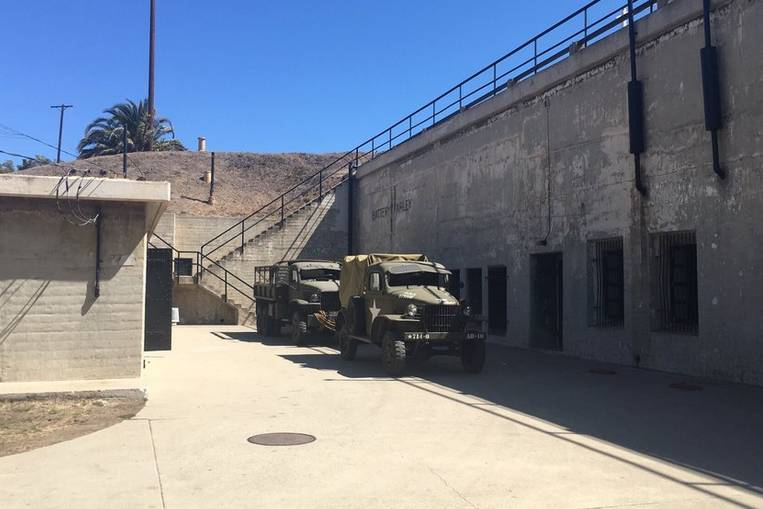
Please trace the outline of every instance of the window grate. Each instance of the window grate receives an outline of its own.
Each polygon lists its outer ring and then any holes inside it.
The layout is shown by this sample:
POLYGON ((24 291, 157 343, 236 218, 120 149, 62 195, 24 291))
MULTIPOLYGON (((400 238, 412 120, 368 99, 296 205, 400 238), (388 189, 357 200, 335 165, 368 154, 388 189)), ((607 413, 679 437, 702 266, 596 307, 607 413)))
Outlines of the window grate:
POLYGON ((689 334, 698 334, 698 297, 696 236, 693 231, 652 234, 652 330, 689 334))
POLYGON ((622 327, 624 323, 624 276, 623 253, 623 241, 622 237, 608 239, 592 240, 588 242, 588 266, 589 326, 596 327, 622 327))

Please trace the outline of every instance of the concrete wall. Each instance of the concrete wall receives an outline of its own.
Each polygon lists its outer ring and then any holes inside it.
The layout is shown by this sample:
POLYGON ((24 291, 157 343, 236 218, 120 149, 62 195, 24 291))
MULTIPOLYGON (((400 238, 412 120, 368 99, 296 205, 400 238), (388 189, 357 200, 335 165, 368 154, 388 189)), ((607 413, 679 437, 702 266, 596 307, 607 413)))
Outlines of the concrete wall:
MULTIPOLYGON (((508 270, 508 330, 506 336, 493 338, 513 345, 529 346, 530 330, 531 254, 555 252, 563 253, 563 350, 570 355, 763 385, 763 321, 757 315, 763 284, 759 247, 763 242, 762 226, 763 100, 763 1, 716 2, 711 26, 720 57, 724 127, 720 134, 722 164, 730 176, 721 182, 712 171, 709 133, 705 132, 698 49, 703 46, 701 2, 679 0, 665 6, 638 23, 638 67, 645 94, 646 152, 642 158, 649 195, 643 199, 634 188, 633 158, 629 153, 626 83, 630 80, 626 30, 616 33, 489 100, 425 132, 358 169, 356 251, 424 252, 454 268, 486 267, 504 264, 508 270), (652 232, 696 230, 699 291, 699 335, 681 335, 652 332, 649 270, 653 261, 648 241, 652 232), (624 241, 626 323, 619 329, 604 329, 587 326, 587 240, 621 236, 624 241), (537 244, 548 235, 546 247, 537 244)), ((483 301, 487 310, 487 284, 483 283, 483 301)))
MULTIPOLYGON (((198 251, 202 245, 228 228, 239 222, 244 217, 213 217, 180 215, 173 213, 166 213, 160 220, 155 232, 163 239, 171 244, 178 250, 198 251)), ((231 242, 217 251, 212 255, 213 259, 219 259, 241 244, 236 238, 236 242, 231 242)), ((218 241, 212 243, 204 252, 208 252, 235 235, 231 231, 218 241)), ((262 229, 253 229, 245 233, 245 240, 251 240, 262 229)), ((163 247, 160 241, 152 239, 153 243, 159 247, 163 247)))
POLYGON ((180 323, 185 325, 238 324, 238 311, 234 305, 224 302, 219 296, 202 286, 194 284, 176 284, 173 287, 172 305, 179 308, 180 323))
MULTIPOLYGON (((16 381, 140 377, 143 344, 146 207, 142 204, 103 203, 100 290, 100 297, 94 297, 96 259, 96 228, 91 224, 80 227, 67 221, 73 219, 65 205, 64 215, 57 209, 54 201, 47 199, 0 198, 0 381, 16 381)), ((81 203, 82 214, 93 215, 96 208, 89 203, 81 203)))

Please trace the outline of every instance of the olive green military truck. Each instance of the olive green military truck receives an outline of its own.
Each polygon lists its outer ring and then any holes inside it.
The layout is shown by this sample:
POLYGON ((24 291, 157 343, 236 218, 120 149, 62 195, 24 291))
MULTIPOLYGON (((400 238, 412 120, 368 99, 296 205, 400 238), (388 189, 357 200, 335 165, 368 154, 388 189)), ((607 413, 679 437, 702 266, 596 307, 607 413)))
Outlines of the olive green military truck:
POLYGON ((422 255, 369 254, 346 257, 341 271, 340 290, 341 309, 336 319, 337 341, 342 359, 353 360, 359 343, 373 344, 382 347, 382 362, 386 371, 395 377, 401 375, 410 361, 440 354, 460 357, 465 371, 472 373, 481 373, 485 360, 485 336, 471 320, 468 305, 461 303, 446 290, 450 273, 443 265, 432 262, 422 255))
POLYGON ((333 324, 340 307, 338 294, 340 270, 340 263, 321 260, 294 260, 280 262, 270 266, 255 267, 254 297, 256 302, 256 327, 260 333, 269 336, 280 334, 282 326, 289 325, 292 338, 297 345, 303 345, 307 335, 312 332, 333 330, 333 324))

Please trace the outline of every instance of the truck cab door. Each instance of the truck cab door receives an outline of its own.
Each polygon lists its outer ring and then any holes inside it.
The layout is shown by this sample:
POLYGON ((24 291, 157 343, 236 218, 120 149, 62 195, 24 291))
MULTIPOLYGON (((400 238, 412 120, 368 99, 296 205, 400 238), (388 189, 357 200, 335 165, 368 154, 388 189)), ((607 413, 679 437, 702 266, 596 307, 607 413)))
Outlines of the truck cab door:
POLYGON ((287 273, 283 268, 277 279, 275 287, 276 298, 277 318, 281 319, 288 318, 290 288, 291 284, 291 269, 289 269, 287 273))

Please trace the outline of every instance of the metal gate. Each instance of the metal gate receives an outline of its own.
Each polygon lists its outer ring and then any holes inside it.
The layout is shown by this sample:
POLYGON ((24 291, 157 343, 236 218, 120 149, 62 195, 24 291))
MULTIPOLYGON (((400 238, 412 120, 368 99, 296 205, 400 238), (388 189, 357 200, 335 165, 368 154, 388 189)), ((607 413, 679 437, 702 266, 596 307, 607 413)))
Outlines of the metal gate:
POLYGON ((171 322, 172 288, 173 284, 172 275, 172 249, 147 249, 147 262, 145 308, 145 326, 144 351, 171 350, 171 322))

